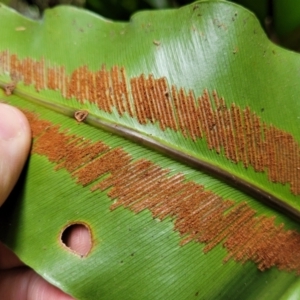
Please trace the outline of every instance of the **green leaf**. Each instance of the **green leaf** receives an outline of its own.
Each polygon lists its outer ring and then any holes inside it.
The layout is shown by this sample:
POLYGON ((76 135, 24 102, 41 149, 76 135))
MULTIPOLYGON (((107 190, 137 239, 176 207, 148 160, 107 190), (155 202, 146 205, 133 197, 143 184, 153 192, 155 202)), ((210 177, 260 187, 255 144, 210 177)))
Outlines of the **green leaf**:
POLYGON ((300 173, 300 111, 298 75, 300 64, 299 55, 280 48, 268 41, 254 15, 241 7, 226 1, 202 1, 176 10, 139 12, 132 17, 129 23, 111 22, 86 11, 70 7, 60 7, 46 11, 42 21, 29 20, 4 6, 0 7, 0 69, 1 99, 22 109, 28 117, 33 131, 33 147, 29 162, 18 185, 0 212, 0 238, 25 262, 50 282, 79 299, 263 299, 288 299, 299 289, 300 253, 299 215, 300 173), (75 254, 62 243, 62 232, 73 224, 82 224, 89 229, 92 237, 92 247, 89 253, 75 254))

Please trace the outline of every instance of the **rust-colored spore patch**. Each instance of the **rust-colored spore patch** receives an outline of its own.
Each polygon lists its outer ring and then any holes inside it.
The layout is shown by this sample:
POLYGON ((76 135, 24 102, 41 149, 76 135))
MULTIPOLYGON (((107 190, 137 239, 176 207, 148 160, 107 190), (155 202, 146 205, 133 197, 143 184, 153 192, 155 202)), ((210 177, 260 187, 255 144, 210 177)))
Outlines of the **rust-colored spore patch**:
POLYGON ((74 172, 100 155, 106 152, 111 148, 99 141, 94 143, 84 138, 80 138, 74 135, 70 135, 65 131, 61 132, 58 125, 54 125, 47 121, 41 120, 35 114, 24 111, 31 125, 33 139, 34 137, 38 142, 33 143, 32 152, 38 154, 47 156, 50 162, 56 163, 56 169, 64 168, 70 172, 74 172))
POLYGON ((175 230, 179 232, 182 238, 181 242, 182 246, 191 241, 205 243, 204 252, 208 252, 219 244, 223 245, 229 254, 223 259, 226 263, 230 258, 242 262, 251 261, 257 264, 258 269, 265 270, 274 266, 281 270, 294 271, 300 275, 300 235, 297 231, 284 229, 284 224, 276 225, 273 217, 257 216, 256 212, 245 203, 237 204, 233 201, 224 199, 195 182, 187 181, 182 174, 170 175, 170 171, 161 167, 146 159, 133 160, 130 154, 119 147, 111 148, 101 141, 95 142, 70 134, 58 126, 39 118, 32 112, 24 111, 30 122, 34 138, 33 153, 47 156, 50 161, 56 164, 56 169, 65 168, 77 182, 83 186, 90 185, 91 191, 104 190, 112 200, 111 211, 120 206, 127 208, 136 213, 146 209, 150 210, 154 217, 162 219, 169 217, 173 218, 175 230))
POLYGON ((23 81, 27 85, 33 84, 37 91, 48 89, 60 91, 65 98, 75 98, 81 103, 87 101, 93 103, 101 110, 111 114, 114 107, 121 116, 126 113, 130 116, 136 118, 140 124, 158 123, 162 130, 170 129, 181 132, 184 137, 194 140, 205 138, 208 148, 224 155, 228 159, 235 163, 241 162, 245 168, 252 166, 256 172, 266 172, 269 180, 274 183, 289 184, 291 192, 296 195, 300 195, 300 145, 291 134, 263 122, 248 106, 244 110, 233 103, 229 106, 226 105, 225 100, 214 91, 211 96, 206 90, 197 98, 192 90, 186 91, 168 83, 165 77, 156 79, 151 75, 147 77, 143 75, 127 79, 124 68, 114 66, 108 71, 104 65, 100 70, 93 72, 86 66, 81 66, 68 75, 63 66, 50 66, 42 59, 38 61, 28 58, 20 59, 14 54, 5 51, 0 53, 0 72, 9 72, 12 78, 16 78, 23 81))

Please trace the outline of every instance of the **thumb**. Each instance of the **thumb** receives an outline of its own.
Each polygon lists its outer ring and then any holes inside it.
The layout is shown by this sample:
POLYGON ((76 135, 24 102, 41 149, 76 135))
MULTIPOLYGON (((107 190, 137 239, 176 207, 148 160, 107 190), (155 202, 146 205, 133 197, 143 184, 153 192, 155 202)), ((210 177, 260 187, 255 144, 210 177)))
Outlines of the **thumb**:
POLYGON ((6 104, 0 103, 0 206, 2 205, 14 186, 21 172, 29 152, 31 139, 30 126, 25 116, 17 109, 6 104))

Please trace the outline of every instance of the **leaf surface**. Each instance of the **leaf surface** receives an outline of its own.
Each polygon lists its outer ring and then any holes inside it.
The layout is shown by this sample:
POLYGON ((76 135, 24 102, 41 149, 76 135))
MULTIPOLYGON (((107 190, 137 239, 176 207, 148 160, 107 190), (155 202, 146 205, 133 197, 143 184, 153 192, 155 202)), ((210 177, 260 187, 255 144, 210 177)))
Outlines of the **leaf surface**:
POLYGON ((29 163, 11 198, 0 211, 1 239, 20 256, 23 261, 52 283, 79 299, 246 299, 277 299, 280 294, 284 300, 299 289, 300 253, 299 217, 300 171, 298 77, 300 64, 299 55, 279 48, 268 41, 255 17, 249 12, 234 4, 221 1, 202 1, 177 10, 148 11, 135 14, 129 23, 112 22, 87 12, 70 7, 59 7, 45 12, 44 19, 38 22, 26 19, 4 6, 0 7, 1 40, 0 45, 0 83, 3 89, 1 98, 22 109, 30 120, 34 139, 29 163), (61 241, 62 231, 74 223, 85 224, 91 232, 93 245, 90 253, 81 256, 71 252, 61 241))

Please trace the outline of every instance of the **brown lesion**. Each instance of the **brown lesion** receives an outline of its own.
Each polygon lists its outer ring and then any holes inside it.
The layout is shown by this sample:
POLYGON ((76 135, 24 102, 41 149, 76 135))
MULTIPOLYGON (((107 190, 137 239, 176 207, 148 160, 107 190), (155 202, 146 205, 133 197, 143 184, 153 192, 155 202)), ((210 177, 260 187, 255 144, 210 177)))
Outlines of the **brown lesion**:
POLYGON ((87 117, 89 113, 89 112, 85 110, 79 110, 75 111, 74 115, 75 119, 79 122, 83 122, 87 117))
MULTIPOLYGON (((191 241, 205 244, 203 251, 207 253, 220 244, 228 251, 224 263, 230 259, 243 263, 250 261, 254 262, 261 271, 274 267, 286 271, 293 271, 300 275, 300 233, 295 230, 286 230, 283 224, 277 225, 274 217, 259 216, 255 210, 245 203, 237 203, 229 199, 224 199, 212 191, 207 189, 202 185, 186 179, 184 175, 179 173, 171 175, 169 169, 163 168, 147 159, 135 159, 120 147, 111 147, 100 141, 95 142, 70 133, 66 130, 62 130, 60 126, 41 119, 35 113, 24 111, 32 127, 34 140, 32 152, 41 155, 45 155, 52 162, 56 164, 55 169, 65 168, 79 185, 88 186, 94 193, 98 190, 105 191, 112 201, 111 211, 121 206, 138 213, 146 209, 151 211, 154 218, 164 219, 168 217, 172 218, 174 222, 174 229, 180 233, 182 246, 191 241)), ((266 130, 265 134, 269 138, 274 138, 276 131, 273 127, 270 131, 266 130)), ((286 138, 286 144, 293 148, 293 142, 292 138, 286 138)), ((218 106, 225 110, 221 100, 218 106)), ((276 151, 276 144, 269 151, 276 151)), ((294 179, 295 174, 291 175, 284 174, 294 179)), ((252 123, 257 122, 253 118, 252 123)))
POLYGON ((9 96, 12 95, 14 90, 15 90, 16 86, 16 82, 13 81, 9 83, 4 86, 4 91, 5 95, 9 96))
POLYGON ((114 108, 120 116, 127 114, 135 119, 142 125, 157 123, 162 130, 170 129, 179 132, 186 138, 195 141, 205 139, 209 149, 215 151, 234 163, 242 163, 246 169, 251 167, 257 172, 266 172, 269 180, 274 183, 289 184, 291 192, 295 195, 300 195, 300 145, 291 134, 262 121, 259 116, 248 107, 242 108, 233 103, 228 107, 223 98, 214 91, 210 94, 206 89, 198 98, 192 90, 187 91, 170 84, 164 77, 156 79, 153 75, 145 76, 144 74, 128 79, 124 67, 113 66, 109 71, 104 65, 100 70, 94 71, 89 70, 87 66, 80 66, 68 75, 63 66, 50 66, 45 63, 44 59, 36 60, 29 58, 19 59, 15 54, 11 54, 7 51, 2 51, 0 55, 0 72, 9 72, 13 78, 17 78, 27 85, 34 85, 37 91, 48 89, 60 91, 65 98, 76 98, 80 103, 91 102, 104 112, 112 113, 114 108))

